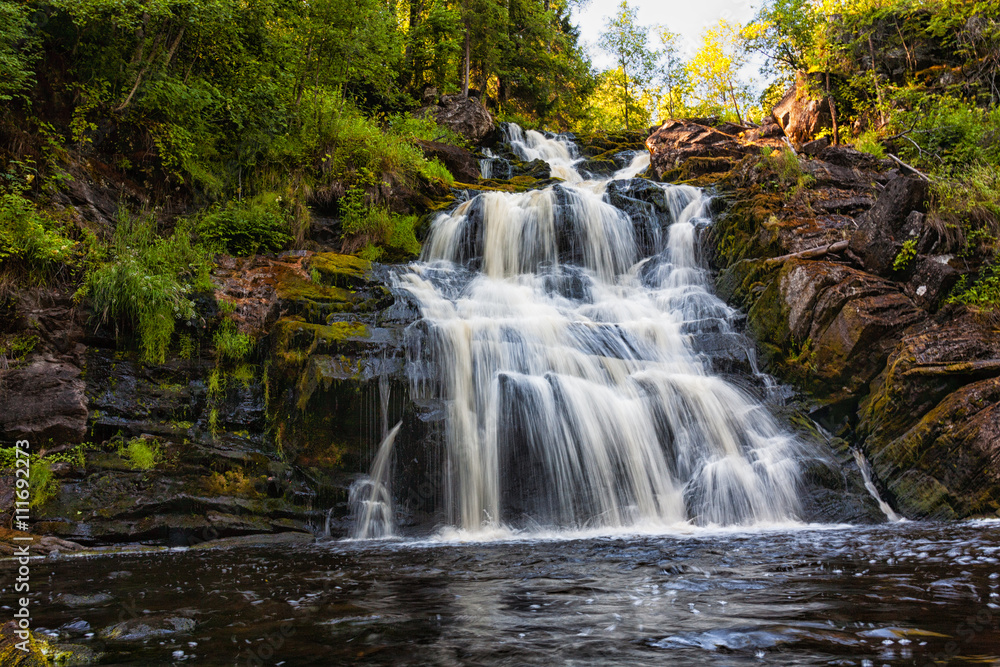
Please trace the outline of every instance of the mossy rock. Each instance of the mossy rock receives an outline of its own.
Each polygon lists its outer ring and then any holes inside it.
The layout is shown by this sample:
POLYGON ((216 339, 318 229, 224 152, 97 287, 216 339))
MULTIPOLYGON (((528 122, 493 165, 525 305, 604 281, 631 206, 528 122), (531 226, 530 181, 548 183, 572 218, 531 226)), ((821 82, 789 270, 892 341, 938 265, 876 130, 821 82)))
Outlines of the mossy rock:
POLYGON ((661 181, 671 183, 679 183, 691 185, 698 187, 709 187, 728 178, 734 166, 734 161, 728 157, 703 157, 696 156, 687 158, 681 165, 662 174, 661 181))
POLYGON ((368 277, 371 270, 371 262, 356 256, 327 252, 314 254, 306 260, 307 266, 319 273, 321 284, 341 288, 347 288, 364 286, 368 281, 368 277))

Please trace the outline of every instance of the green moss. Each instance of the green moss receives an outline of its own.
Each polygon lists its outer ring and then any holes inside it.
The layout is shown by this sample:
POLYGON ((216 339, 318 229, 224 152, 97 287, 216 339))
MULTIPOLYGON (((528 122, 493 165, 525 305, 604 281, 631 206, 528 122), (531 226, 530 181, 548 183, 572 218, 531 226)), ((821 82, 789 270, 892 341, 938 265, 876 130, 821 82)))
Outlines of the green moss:
POLYGON ((338 302, 348 304, 352 302, 353 292, 347 289, 320 284, 294 276, 281 281, 277 288, 278 297, 283 300, 295 302, 325 302, 329 303, 338 302))
POLYGON ((370 271, 371 263, 361 258, 355 256, 329 252, 331 253, 317 253, 308 259, 308 266, 318 274, 320 280, 313 281, 334 287, 345 288, 364 285, 366 274, 370 271))

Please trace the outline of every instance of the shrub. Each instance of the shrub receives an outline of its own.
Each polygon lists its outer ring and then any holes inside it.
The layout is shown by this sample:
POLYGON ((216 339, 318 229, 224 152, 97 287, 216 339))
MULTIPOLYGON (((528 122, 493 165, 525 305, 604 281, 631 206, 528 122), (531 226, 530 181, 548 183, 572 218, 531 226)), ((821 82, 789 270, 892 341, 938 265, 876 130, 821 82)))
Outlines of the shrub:
POLYGON ((140 438, 134 438, 119 447, 118 454, 127 460, 131 468, 138 470, 151 470, 162 460, 162 452, 159 444, 140 438))
POLYGON ((5 368, 11 364, 17 364, 23 361, 27 355, 31 353, 35 348, 39 340, 37 335, 26 333, 20 333, 9 336, 0 336, 0 368, 5 368))
POLYGON ((30 506, 42 506, 58 495, 61 485, 52 472, 50 463, 40 457, 32 456, 29 479, 31 490, 30 506))
POLYGON ((204 487, 207 493, 214 496, 223 496, 253 498, 259 498, 264 495, 257 489, 254 479, 247 477, 243 471, 231 470, 222 474, 214 472, 204 480, 204 487))
POLYGON ((910 109, 894 118, 894 125, 901 134, 900 154, 903 159, 943 174, 951 172, 958 178, 969 164, 1000 164, 1000 143, 997 138, 1000 125, 1000 107, 984 109, 970 105, 967 101, 944 95, 924 95, 917 92, 907 92, 900 95, 900 102, 910 109))
POLYGON ((57 267, 70 259, 77 244, 58 231, 56 221, 39 211, 35 205, 16 191, 8 191, 0 194, 0 266, 6 271, 14 271, 31 274, 41 278, 51 275, 57 267))
POLYGON ((446 166, 437 159, 433 158, 425 163, 421 171, 424 176, 430 180, 439 180, 450 186, 454 185, 455 179, 446 166))
POLYGON ((468 142, 460 135, 449 128, 438 124, 430 114, 418 118, 409 114, 397 114, 389 118, 389 127, 392 134, 405 139, 415 138, 420 140, 441 142, 463 147, 468 147, 468 142))
POLYGON ((383 207, 365 208, 356 205, 356 201, 363 201, 362 196, 349 193, 342 209, 342 223, 345 252, 356 252, 361 249, 364 258, 374 261, 387 254, 396 260, 405 259, 419 254, 421 246, 415 235, 415 227, 419 220, 418 216, 413 215, 407 216, 396 214, 383 207))
POLYGON ((234 322, 228 318, 223 320, 213 337, 217 358, 224 361, 240 361, 246 358, 251 353, 254 343, 253 339, 250 335, 238 331, 234 322))
POLYGON ((285 248, 292 240, 289 216, 282 207, 280 195, 268 194, 243 202, 232 202, 203 216, 197 226, 199 237, 208 245, 220 251, 239 256, 251 255, 261 252, 273 252, 285 248))
POLYGON ((904 271, 909 268, 916 256, 916 252, 917 238, 910 238, 904 242, 899 252, 894 260, 893 267, 894 271, 904 271))
POLYGON ((815 179, 809 174, 805 173, 798 158, 790 148, 784 147, 779 150, 773 150, 765 147, 761 152, 761 156, 758 167, 775 175, 776 181, 775 185, 785 190, 789 199, 795 198, 806 188, 813 184, 815 179))
POLYGON ((880 159, 885 159, 887 155, 884 145, 880 141, 877 133, 873 131, 868 131, 860 134, 854 140, 854 148, 859 151, 873 156, 880 159))
POLYGON ((92 301, 96 317, 102 322, 114 323, 116 336, 133 332, 138 339, 144 361, 162 364, 177 320, 191 320, 194 316, 194 304, 187 296, 194 291, 211 289, 209 258, 204 249, 192 242, 189 229, 181 224, 170 237, 161 238, 157 235, 153 218, 132 218, 122 210, 111 248, 107 248, 107 260, 90 270, 76 298, 89 297, 92 301))

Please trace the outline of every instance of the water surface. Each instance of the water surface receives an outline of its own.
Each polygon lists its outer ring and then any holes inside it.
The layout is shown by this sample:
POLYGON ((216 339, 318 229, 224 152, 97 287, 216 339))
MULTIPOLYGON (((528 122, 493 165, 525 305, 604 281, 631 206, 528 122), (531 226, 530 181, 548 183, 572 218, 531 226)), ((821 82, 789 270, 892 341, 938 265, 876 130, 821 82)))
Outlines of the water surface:
POLYGON ((1000 521, 956 524, 905 523, 863 528, 839 527, 715 531, 697 528, 686 534, 547 539, 511 536, 501 541, 321 542, 317 544, 175 551, 155 554, 73 558, 34 564, 36 624, 105 653, 105 664, 138 665, 198 664, 203 665, 542 665, 571 664, 682 665, 873 665, 1000 664, 1000 521), (127 618, 161 618, 166 614, 194 619, 194 629, 147 640, 102 640, 99 630, 127 618), (89 606, 66 606, 60 594, 107 594, 112 598, 89 606), (86 622, 92 637, 82 635, 80 620, 86 622))

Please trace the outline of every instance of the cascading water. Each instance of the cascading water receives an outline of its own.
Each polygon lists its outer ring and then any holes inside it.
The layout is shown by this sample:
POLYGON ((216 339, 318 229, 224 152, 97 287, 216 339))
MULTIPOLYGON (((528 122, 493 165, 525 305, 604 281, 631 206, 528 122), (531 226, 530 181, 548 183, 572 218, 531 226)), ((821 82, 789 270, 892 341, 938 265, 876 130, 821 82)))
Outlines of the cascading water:
POLYGON ((355 539, 367 539, 393 537, 395 527, 390 478, 392 448, 403 422, 399 422, 385 434, 380 444, 369 475, 354 482, 349 490, 349 503, 351 507, 354 524, 351 536, 355 539))
POLYGON ((421 261, 398 281, 419 303, 425 334, 410 351, 414 396, 442 398, 445 404, 447 510, 450 523, 469 532, 494 527, 614 528, 684 523, 732 525, 790 520, 797 517, 799 477, 796 454, 799 444, 779 427, 763 405, 744 390, 712 373, 710 360, 695 350, 699 336, 731 333, 735 313, 710 292, 707 272, 697 260, 696 228, 709 223, 706 195, 692 187, 664 185, 660 194, 665 214, 642 221, 609 204, 609 188, 660 187, 634 178, 649 165, 649 155, 642 154, 608 180, 586 180, 575 168, 577 151, 567 138, 547 136, 511 125, 506 134, 512 149, 524 160, 545 159, 562 184, 523 193, 483 192, 435 220, 421 261))

